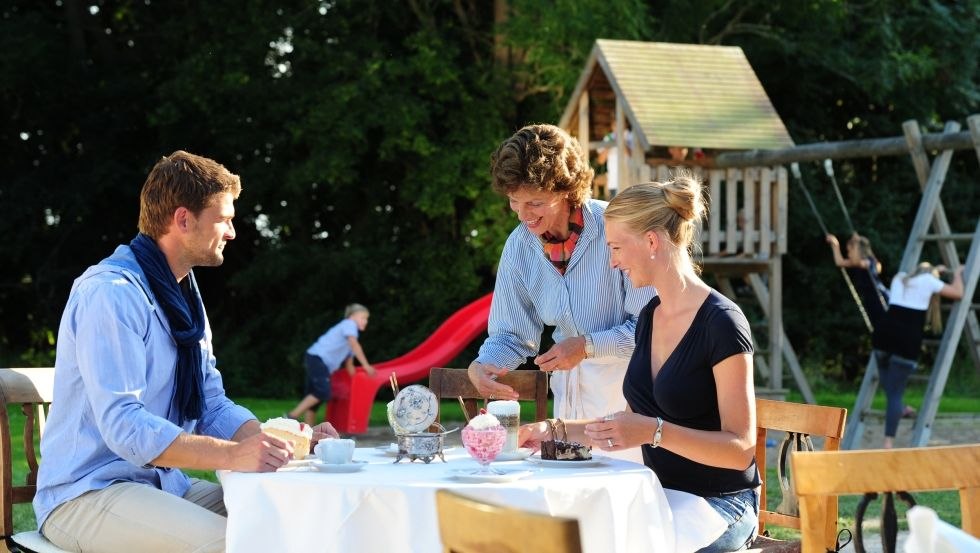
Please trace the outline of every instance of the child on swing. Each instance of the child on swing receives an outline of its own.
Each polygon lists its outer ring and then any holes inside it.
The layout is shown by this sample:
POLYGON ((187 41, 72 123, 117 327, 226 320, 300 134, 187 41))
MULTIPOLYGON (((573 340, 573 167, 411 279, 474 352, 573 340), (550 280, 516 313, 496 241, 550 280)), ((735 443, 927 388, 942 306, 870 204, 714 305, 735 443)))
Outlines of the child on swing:
POLYGON ((838 239, 832 234, 827 234, 826 241, 830 244, 834 258, 835 265, 845 269, 851 279, 873 327, 877 328, 877 324, 887 309, 889 296, 889 292, 880 279, 881 269, 881 264, 874 254, 869 239, 854 232, 846 244, 847 257, 842 256, 838 239))

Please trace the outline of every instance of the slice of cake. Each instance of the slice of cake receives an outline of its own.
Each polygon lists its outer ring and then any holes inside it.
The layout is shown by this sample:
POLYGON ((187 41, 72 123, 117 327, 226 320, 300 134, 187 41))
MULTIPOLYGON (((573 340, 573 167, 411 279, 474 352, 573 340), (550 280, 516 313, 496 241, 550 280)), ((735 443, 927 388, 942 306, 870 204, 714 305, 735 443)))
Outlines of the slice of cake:
POLYGON ((541 443, 541 459, 546 460, 566 460, 570 461, 587 460, 592 459, 591 452, 591 447, 577 442, 556 440, 546 441, 541 443))
POLYGON ((262 424, 260 428, 262 432, 275 436, 293 443, 294 451, 294 459, 305 459, 310 453, 310 447, 313 434, 313 428, 301 422, 291 419, 281 417, 270 419, 262 424))

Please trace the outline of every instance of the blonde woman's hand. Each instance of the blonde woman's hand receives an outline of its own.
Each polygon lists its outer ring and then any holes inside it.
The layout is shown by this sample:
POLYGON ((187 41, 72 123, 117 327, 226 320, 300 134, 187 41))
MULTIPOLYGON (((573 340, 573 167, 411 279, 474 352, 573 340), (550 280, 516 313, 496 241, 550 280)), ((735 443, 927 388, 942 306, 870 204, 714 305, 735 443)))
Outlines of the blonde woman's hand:
POLYGON ((591 445, 605 451, 615 451, 632 448, 651 442, 657 423, 655 419, 634 413, 628 412, 617 412, 598 419, 586 425, 584 430, 586 436, 591 440, 591 445))
POLYGON ((518 439, 519 447, 526 447, 531 448, 533 452, 539 451, 541 447, 541 442, 551 440, 552 438, 548 424, 542 420, 538 422, 525 424, 519 428, 518 439))

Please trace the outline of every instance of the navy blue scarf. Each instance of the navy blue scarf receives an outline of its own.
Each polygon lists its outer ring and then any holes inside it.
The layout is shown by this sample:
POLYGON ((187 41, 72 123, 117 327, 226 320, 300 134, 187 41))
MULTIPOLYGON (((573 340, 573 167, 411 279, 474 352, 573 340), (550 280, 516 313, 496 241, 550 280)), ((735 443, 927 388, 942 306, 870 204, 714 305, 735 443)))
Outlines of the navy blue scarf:
POLYGON ((200 342, 204 336, 204 314, 203 305, 193 272, 189 272, 190 302, 184 295, 163 253, 153 239, 141 232, 131 241, 130 246, 146 278, 155 297, 167 318, 173 338, 177 345, 175 395, 177 402, 179 424, 201 418, 204 407, 202 356, 200 342))

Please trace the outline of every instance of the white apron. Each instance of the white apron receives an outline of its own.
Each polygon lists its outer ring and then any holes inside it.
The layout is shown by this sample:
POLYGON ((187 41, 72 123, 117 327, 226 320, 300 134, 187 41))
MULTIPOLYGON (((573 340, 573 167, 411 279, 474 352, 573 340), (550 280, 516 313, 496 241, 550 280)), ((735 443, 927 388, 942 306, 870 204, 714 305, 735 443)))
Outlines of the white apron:
MULTIPOLYGON (((550 373, 550 385, 554 398, 554 416, 565 420, 586 419, 594 419, 628 409, 622 390, 623 382, 629 360, 616 357, 603 357, 592 359, 585 359, 576 367, 567 371, 554 371, 550 373)), ((643 464, 641 447, 628 449, 612 452, 602 451, 598 454, 643 464)))

